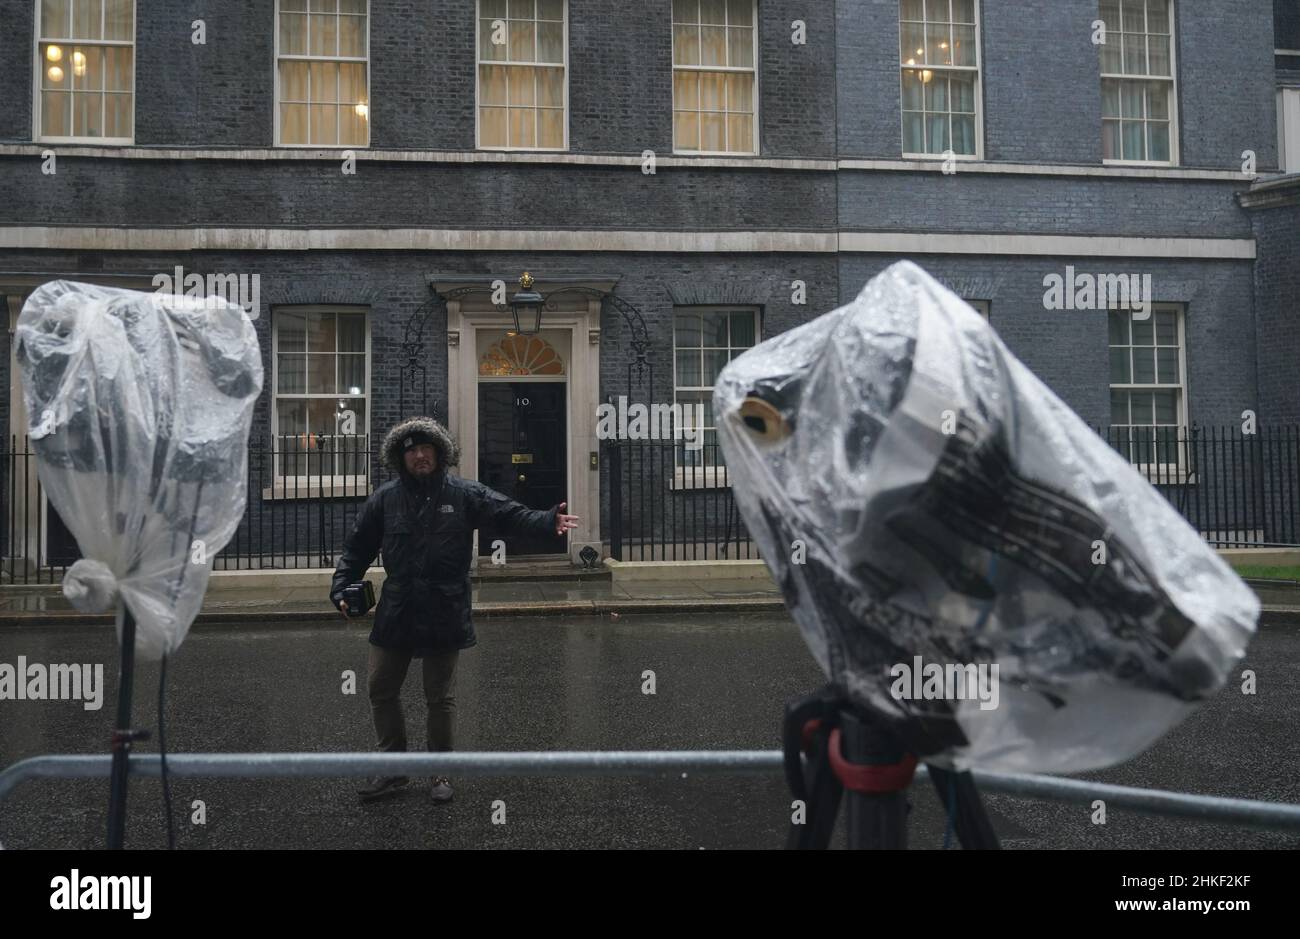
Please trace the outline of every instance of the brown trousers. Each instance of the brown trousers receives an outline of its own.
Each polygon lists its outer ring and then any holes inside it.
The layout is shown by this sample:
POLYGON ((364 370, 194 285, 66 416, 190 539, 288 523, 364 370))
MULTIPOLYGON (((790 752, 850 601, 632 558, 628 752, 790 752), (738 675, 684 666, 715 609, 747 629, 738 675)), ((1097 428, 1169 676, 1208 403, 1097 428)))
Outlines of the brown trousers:
MULTIPOLYGON (((412 656, 409 652, 371 645, 368 666, 368 689, 379 750, 401 752, 407 749, 406 729, 400 694, 412 656)), ((455 672, 459 651, 452 651, 422 658, 423 684, 428 712, 426 741, 429 752, 444 752, 453 750, 453 726, 455 706, 455 672)))

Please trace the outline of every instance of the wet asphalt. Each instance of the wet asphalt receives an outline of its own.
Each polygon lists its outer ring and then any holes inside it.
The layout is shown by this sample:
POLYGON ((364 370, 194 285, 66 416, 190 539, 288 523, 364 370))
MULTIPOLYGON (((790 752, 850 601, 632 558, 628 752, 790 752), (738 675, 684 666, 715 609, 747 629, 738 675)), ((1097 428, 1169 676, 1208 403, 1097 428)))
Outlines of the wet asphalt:
MULTIPOLYGON (((784 701, 820 687, 823 678, 788 615, 781 614, 488 618, 477 621, 479 645, 459 658, 457 744, 459 750, 776 749, 784 701), (644 671, 655 671, 655 695, 643 694, 644 671)), ((481 777, 454 779, 455 801, 435 806, 421 784, 383 803, 358 804, 355 779, 171 779, 178 847, 185 849, 311 848, 587 848, 758 849, 782 847, 790 819, 790 795, 780 775, 601 778, 481 777), (194 823, 195 800, 203 803, 204 823, 194 823)), ((169 665, 166 732, 169 752, 364 751, 374 747, 364 680, 368 627, 329 619, 316 626, 197 627, 169 665), (356 694, 343 693, 344 671, 356 671, 356 694)), ((1300 804, 1300 627, 1263 628, 1243 665, 1257 672, 1257 694, 1245 696, 1234 683, 1140 757, 1084 778, 1113 783, 1300 804)), ((0 661, 103 663, 106 688, 102 710, 86 711, 80 702, 0 701, 0 767, 40 753, 105 753, 116 702, 117 645, 111 628, 42 626, 0 629, 0 661)), ((1135 814, 1111 807, 1102 826, 1088 807, 990 795, 985 798, 995 827, 1007 848, 1297 848, 1300 837, 1135 814)), ((103 847, 108 780, 45 779, 25 783, 0 805, 0 844, 10 849, 103 847)), ((127 847, 166 847, 161 788, 158 780, 133 778, 130 790, 127 847)), ((944 842, 945 816, 929 782, 912 787, 911 848, 940 848, 944 842)), ((142 663, 137 674, 135 724, 154 728, 158 666, 142 663)), ((418 668, 413 668, 402 691, 412 745, 423 740, 425 721, 418 668)))

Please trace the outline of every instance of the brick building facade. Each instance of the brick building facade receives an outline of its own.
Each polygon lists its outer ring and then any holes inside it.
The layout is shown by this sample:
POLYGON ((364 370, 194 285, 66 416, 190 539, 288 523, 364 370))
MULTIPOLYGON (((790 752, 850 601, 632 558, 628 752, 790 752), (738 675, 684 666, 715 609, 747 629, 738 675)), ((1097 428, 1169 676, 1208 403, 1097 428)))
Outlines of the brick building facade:
MULTIPOLYGON (((644 317, 654 378, 633 392, 647 402, 696 401, 715 362, 752 340, 767 338, 852 299, 869 278, 899 258, 913 259, 985 311, 1010 348, 1092 425, 1179 426, 1236 422, 1247 408, 1267 422, 1300 420, 1294 382, 1300 230, 1295 184, 1279 174, 1279 90, 1300 84, 1300 20, 1291 1, 1246 6, 1231 0, 675 0, 252 0, 219 6, 191 0, 0 0, 0 291, 8 300, 10 332, 0 338, 1 427, 19 439, 25 430, 13 361, 12 324, 32 287, 56 276, 151 290, 159 272, 259 275, 258 329, 267 374, 250 441, 256 449, 287 439, 319 449, 332 432, 293 385, 313 367, 272 353, 329 330, 335 355, 365 355, 357 387, 319 387, 319 394, 365 404, 357 438, 372 447, 401 416, 402 345, 417 311, 428 316, 420 358, 430 389, 422 406, 450 423, 466 449, 465 475, 478 475, 494 376, 485 364, 510 324, 484 297, 456 292, 533 272, 543 292, 576 286, 612 293, 644 317), (1175 330, 1149 354, 1136 330, 1117 342, 1115 313, 1045 309, 1044 278, 1072 267, 1080 272, 1150 274, 1153 300, 1175 330), (692 322, 713 330, 727 313, 731 338, 695 341, 692 322), (356 346, 343 347, 344 322, 363 324, 356 346), (545 146, 544 126, 563 133, 562 146, 545 146), (1112 41, 1097 43, 1097 21, 1106 22, 1112 41)), ((542 335, 563 361, 565 445, 558 488, 591 524, 570 550, 607 541, 609 486, 594 429, 594 407, 625 391, 633 337, 617 306, 572 290, 546 309, 542 335)), ((294 525, 320 543, 342 536, 293 496, 282 467, 250 490, 249 524, 294 525)), ((700 494, 681 485, 669 497, 686 503, 700 494)))

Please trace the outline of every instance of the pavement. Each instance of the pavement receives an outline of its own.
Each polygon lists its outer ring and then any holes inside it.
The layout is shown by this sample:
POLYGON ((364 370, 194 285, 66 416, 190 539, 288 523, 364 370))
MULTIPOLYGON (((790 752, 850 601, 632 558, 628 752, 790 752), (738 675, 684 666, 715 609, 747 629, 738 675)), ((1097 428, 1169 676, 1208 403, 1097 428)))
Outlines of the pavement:
MULTIPOLYGON (((457 667, 455 749, 462 751, 779 749, 783 704, 824 684, 824 677, 787 613, 756 614, 539 617, 495 617, 478 623, 479 645, 461 654, 457 667), (655 673, 654 693, 647 693, 646 671, 655 673)), ((359 805, 356 778, 256 778, 172 777, 171 794, 178 847, 188 849, 325 848, 563 848, 753 849, 781 847, 791 820, 791 795, 780 772, 559 776, 541 772, 530 776, 454 776, 455 801, 432 804, 426 779, 390 801, 359 805)), ((194 631, 167 666, 166 741, 169 753, 366 752, 375 747, 365 681, 367 624, 336 618, 317 624, 215 626, 194 631)), ((1135 759, 1078 777, 1103 783, 1300 804, 1300 628, 1261 629, 1241 665, 1257 673, 1256 693, 1244 694, 1232 683, 1135 759)), ((117 643, 111 629, 43 626, 0 630, 0 662, 77 662, 103 665, 103 707, 88 711, 81 700, 21 700, 0 702, 0 767, 40 753, 105 754, 117 695, 117 643)), ((1300 849, 1300 836, 1148 815, 1110 805, 1103 825, 1090 804, 1058 803, 985 793, 992 823, 1006 849, 1300 849)), ((45 778, 25 782, 0 804, 0 843, 6 848, 102 848, 109 788, 106 779, 45 778)), ((159 779, 131 777, 126 845, 157 849, 167 843, 159 779)), ((909 846, 932 850, 944 845, 946 812, 928 782, 910 790, 909 846)), ((140 661, 135 676, 135 726, 156 728, 158 664, 140 661)), ((419 668, 412 669, 401 692, 411 749, 423 748, 426 722, 419 668)), ((157 735, 137 745, 137 752, 157 752, 157 735)), ((844 846, 842 810, 835 846, 844 846)))
MULTIPOLYGON (((683 579, 616 584, 605 571, 593 574, 506 577, 502 576, 475 576, 472 598, 475 617, 717 612, 722 613, 759 613, 785 610, 778 588, 768 579, 683 579)), ((340 616, 319 587, 228 589, 210 586, 195 624, 260 624, 315 622, 340 616)), ((0 626, 110 624, 114 618, 107 614, 87 614, 76 610, 63 596, 57 583, 35 586, 0 586, 0 626)), ((1296 586, 1252 585, 1262 600, 1261 626, 1300 626, 1300 590, 1296 586)))

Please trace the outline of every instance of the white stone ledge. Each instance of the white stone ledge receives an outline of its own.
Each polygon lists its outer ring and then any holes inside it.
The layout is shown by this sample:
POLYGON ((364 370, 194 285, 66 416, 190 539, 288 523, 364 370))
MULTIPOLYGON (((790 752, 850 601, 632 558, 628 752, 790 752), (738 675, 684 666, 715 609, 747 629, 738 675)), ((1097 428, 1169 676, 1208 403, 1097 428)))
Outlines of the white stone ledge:
MULTIPOLYGON (((25 156, 39 158, 44 151, 51 150, 60 156, 102 159, 341 162, 345 148, 183 148, 85 145, 81 144, 0 144, 0 156, 25 156)), ((641 155, 589 154, 542 152, 495 151, 403 150, 351 148, 357 163, 402 162, 441 164, 495 164, 600 166, 636 168, 639 173, 643 163, 641 155)), ((834 171, 837 167, 835 160, 747 157, 696 157, 656 152, 655 167, 806 170, 810 171, 834 171)))
MULTIPOLYGON (((1170 167, 1130 166, 1119 165, 1007 163, 959 160, 955 161, 955 175, 959 177, 965 173, 1113 178, 1136 178, 1186 180, 1200 180, 1249 183, 1254 177, 1234 171, 1170 167)), ((843 159, 837 162, 840 170, 895 171, 942 173, 943 160, 867 160, 843 159)))
POLYGON ((840 232, 840 252, 845 253, 963 254, 969 255, 1158 258, 1242 260, 1256 258, 1255 239, 1230 239, 1100 236, 977 234, 938 234, 870 232, 840 232))
POLYGON ((771 583, 771 574, 764 561, 756 559, 727 560, 629 561, 620 561, 608 557, 603 561, 605 568, 611 571, 614 583, 680 582, 684 580, 752 580, 771 583))
MULTIPOLYGON (((345 148, 188 148, 86 145, 82 144, 0 144, 0 156, 39 158, 48 149, 61 156, 100 159, 327 162, 340 162, 345 148)), ((353 148, 357 163, 384 163, 561 165, 642 168, 642 156, 631 155, 498 151, 407 150, 353 148)), ((1236 171, 1175 167, 1078 164, 1011 163, 958 159, 956 174, 1028 175, 1250 182, 1252 177, 1236 171)), ((851 171, 942 172, 943 160, 889 159, 819 159, 709 156, 701 157, 656 153, 656 168, 772 169, 822 172, 851 171)))
POLYGON ((1255 238, 1147 238, 1100 235, 929 234, 912 231, 545 231, 510 229, 378 229, 96 228, 73 225, 0 225, 0 249, 79 251, 559 251, 580 252, 623 251, 662 254, 718 254, 723 251, 742 254, 894 254, 1064 256, 1078 258, 1160 258, 1248 260, 1256 257, 1255 238))
POLYGON ((321 250, 504 251, 706 253, 835 252, 838 246, 835 232, 743 231, 579 231, 484 229, 470 230, 396 228, 382 229, 160 228, 113 228, 69 226, 0 226, 0 248, 39 249, 147 251, 235 250, 291 251, 321 250))
POLYGON ((1256 241, 1248 238, 1199 238, 896 232, 864 231, 818 232, 766 231, 621 231, 587 230, 553 231, 493 229, 437 229, 115 228, 80 226, 0 226, 0 248, 17 249, 116 251, 182 251, 205 250, 242 251, 372 250, 449 251, 706 253, 851 253, 1013 256, 1120 257, 1245 260, 1256 258, 1256 241))

